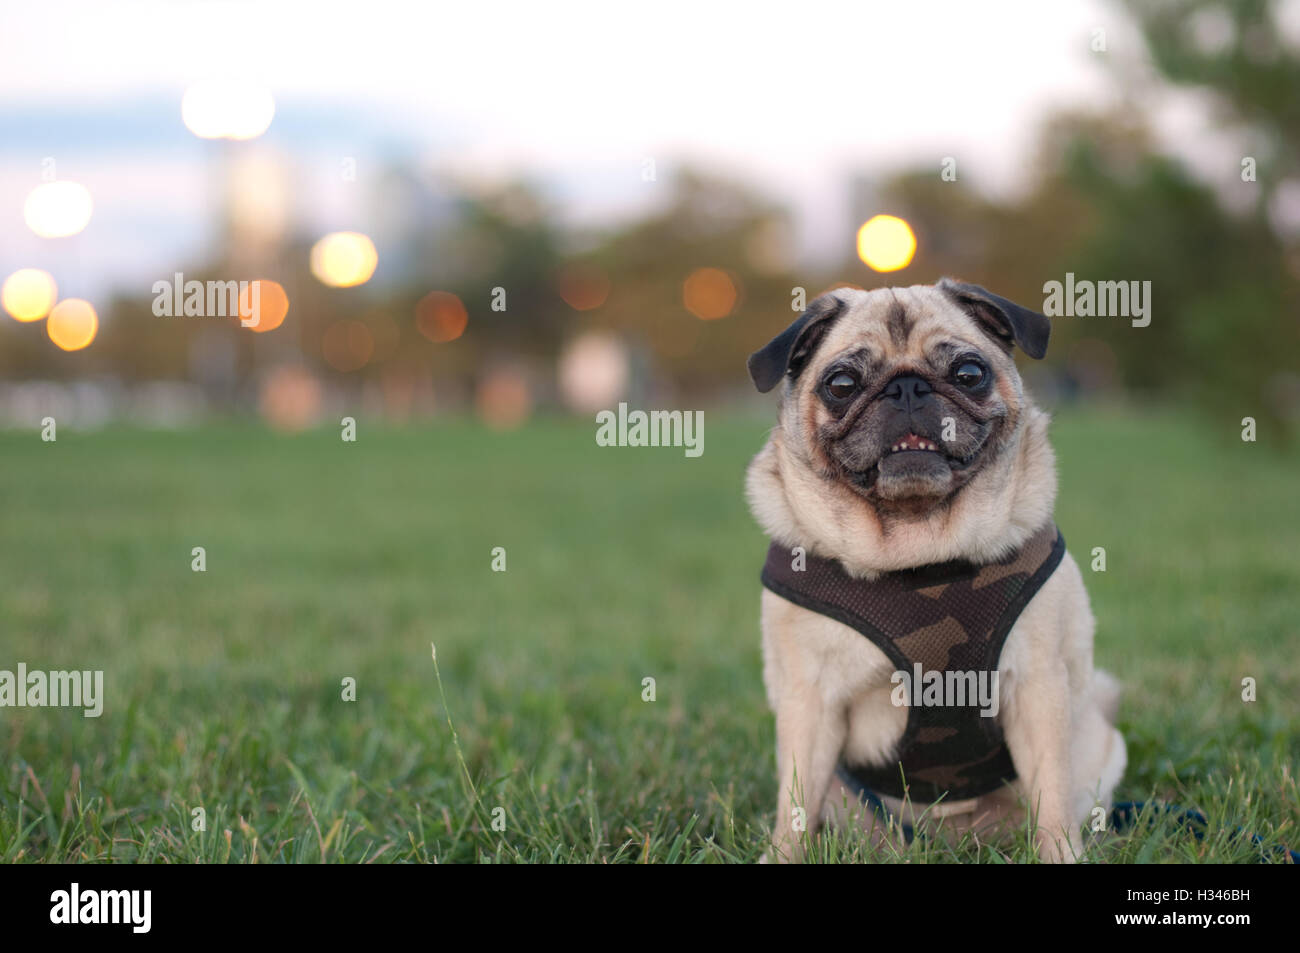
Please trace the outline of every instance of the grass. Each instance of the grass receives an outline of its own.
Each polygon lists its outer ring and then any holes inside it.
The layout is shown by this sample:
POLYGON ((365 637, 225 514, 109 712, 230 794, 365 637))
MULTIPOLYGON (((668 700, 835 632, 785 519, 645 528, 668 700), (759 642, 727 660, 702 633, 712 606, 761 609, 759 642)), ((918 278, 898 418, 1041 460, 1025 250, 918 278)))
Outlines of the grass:
MULTIPOLYGON (((688 460, 679 449, 598 449, 589 422, 542 421, 505 435, 458 423, 397 432, 362 426, 355 445, 330 430, 288 437, 241 425, 173 433, 62 430, 51 445, 34 433, 0 433, 3 544, 0 548, 0 669, 103 669, 107 706, 98 720, 73 709, 0 709, 0 859, 12 862, 754 862, 764 850, 775 806, 773 730, 761 687, 757 575, 765 544, 742 504, 741 475, 767 424, 709 414, 704 457, 688 460), (206 548, 206 573, 190 570, 194 546, 206 548), (506 548, 507 571, 492 572, 492 550, 506 548), (343 701, 342 679, 356 678, 356 701, 343 701), (643 701, 645 678, 654 678, 655 701, 643 701)), ((1106 862, 1252 861, 1259 852, 1230 832, 1240 824, 1272 843, 1300 847, 1300 804, 1294 775, 1300 743, 1296 454, 1204 436, 1189 418, 1066 414, 1053 425, 1062 473, 1058 520, 1085 574, 1099 622, 1096 659, 1126 683, 1121 719, 1130 754, 1120 799, 1160 798, 1206 811, 1212 831, 1198 842, 1164 819, 1104 841, 1088 859, 1106 862), (1094 546, 1106 548, 1106 572, 1088 572, 1094 546), (1258 700, 1242 702, 1241 678, 1257 679, 1258 700)), ((814 843, 813 860, 1018 861, 1030 858, 1027 840, 874 850, 852 835, 828 833, 814 843)))

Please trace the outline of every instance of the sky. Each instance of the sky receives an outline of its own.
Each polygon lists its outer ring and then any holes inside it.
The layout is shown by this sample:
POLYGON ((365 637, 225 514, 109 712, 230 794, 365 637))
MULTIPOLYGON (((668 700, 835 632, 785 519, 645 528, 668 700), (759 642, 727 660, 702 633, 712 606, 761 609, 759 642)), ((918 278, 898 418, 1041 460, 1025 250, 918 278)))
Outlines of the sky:
MULTIPOLYGON (((523 170, 551 187, 566 217, 582 222, 615 221, 653 204, 663 192, 641 178, 646 158, 665 169, 687 160, 751 182, 794 210, 804 258, 828 254, 844 230, 849 177, 911 164, 957 158, 959 174, 996 193, 1013 193, 1032 177, 1031 148, 1041 117, 1064 106, 1103 108, 1120 96, 1107 56, 1136 57, 1141 44, 1122 10, 1111 2, 1020 0, 1002 2, 590 3, 117 2, 48 0, 0 6, 0 271, 62 265, 74 294, 151 281, 211 241, 220 194, 218 162, 232 146, 279 156, 294 170, 295 213, 319 230, 366 226, 359 190, 337 174, 342 160, 355 157, 360 180, 390 157, 488 182, 523 170), (180 123, 180 97, 191 83, 233 75, 263 85, 274 95, 277 113, 266 135, 250 144, 198 140, 180 123), (95 217, 82 235, 54 240, 36 238, 24 227, 21 206, 51 157, 60 177, 82 181, 95 197, 95 217), (1098 30, 1105 31, 1106 52, 1093 50, 1098 30)), ((1205 123, 1202 108, 1176 101, 1163 111, 1175 139, 1205 123)))

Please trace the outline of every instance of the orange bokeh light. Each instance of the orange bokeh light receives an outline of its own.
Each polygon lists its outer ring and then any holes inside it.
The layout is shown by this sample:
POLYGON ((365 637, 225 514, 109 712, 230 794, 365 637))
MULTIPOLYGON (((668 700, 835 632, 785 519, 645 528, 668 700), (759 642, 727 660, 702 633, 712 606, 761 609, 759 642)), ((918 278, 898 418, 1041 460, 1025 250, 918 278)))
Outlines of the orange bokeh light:
POLYGON ((683 302, 686 309, 698 318, 705 320, 720 319, 730 314, 735 307, 738 295, 736 286, 730 275, 718 268, 698 268, 688 276, 683 285, 683 302))
POLYGON ((251 323, 245 326, 258 333, 268 332, 281 326, 287 315, 289 308, 289 299, 283 287, 278 282, 267 280, 256 280, 240 293, 239 304, 239 315, 241 322, 253 320, 253 304, 256 302, 258 312, 257 323, 251 323))
POLYGON ((374 341, 369 327, 360 321, 348 320, 335 323, 324 334, 321 347, 322 355, 329 364, 337 370, 347 372, 359 369, 368 363, 374 352, 374 341))
POLYGON ((319 415, 322 404, 322 389, 318 380, 306 369, 291 364, 275 368, 262 383, 259 404, 262 415, 273 428, 287 432, 299 431, 311 426, 319 415))
POLYGON ((416 325, 421 334, 436 343, 444 343, 457 339, 464 333, 468 322, 468 314, 461 300, 455 295, 447 292, 435 291, 425 296, 416 305, 416 325))
POLYGON ((584 311, 595 309, 604 304, 610 291, 611 283, 607 275, 599 269, 589 265, 575 264, 563 268, 557 277, 557 289, 562 299, 575 310, 584 311))
POLYGON ((47 332, 51 340, 60 348, 66 351, 73 351, 85 348, 95 339, 98 327, 98 318, 93 306, 85 300, 72 298, 61 301, 50 311, 47 323, 47 332))
POLYGON ((516 368, 501 368, 490 373, 479 386, 476 396, 476 407, 480 416, 488 426, 500 430, 514 429, 524 423, 532 412, 532 398, 526 379, 516 368))

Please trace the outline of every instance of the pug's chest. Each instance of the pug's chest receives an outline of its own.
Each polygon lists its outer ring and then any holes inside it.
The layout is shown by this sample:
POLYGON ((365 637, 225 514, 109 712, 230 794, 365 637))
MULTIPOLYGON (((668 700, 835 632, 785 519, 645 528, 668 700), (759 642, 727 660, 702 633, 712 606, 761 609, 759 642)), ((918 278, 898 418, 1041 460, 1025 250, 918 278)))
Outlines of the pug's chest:
POLYGON ((772 545, 761 577, 765 588, 790 606, 786 624, 803 630, 803 638, 783 648, 787 666, 806 683, 814 681, 825 705, 847 712, 843 758, 863 788, 926 800, 973 797, 995 790, 1017 775, 998 720, 1001 698, 999 664, 1005 642, 1021 613, 1064 557, 1064 542, 1054 524, 1048 522, 1020 550, 993 564, 945 563, 863 579, 850 576, 837 561, 810 557, 801 564, 788 559, 782 548, 772 545))
POLYGON ((999 779, 1015 777, 1002 744, 998 707, 1014 684, 995 668, 984 681, 959 681, 915 664, 909 672, 894 658, 850 626, 790 604, 780 626, 765 627, 765 681, 774 711, 788 692, 815 694, 822 708, 844 713, 840 761, 852 770, 875 769, 870 787, 881 794, 903 794, 894 783, 902 765, 912 782, 914 801, 933 801, 947 790, 958 796, 975 795, 994 785, 978 779, 990 772, 999 779), (980 764, 979 772, 967 769, 980 764))

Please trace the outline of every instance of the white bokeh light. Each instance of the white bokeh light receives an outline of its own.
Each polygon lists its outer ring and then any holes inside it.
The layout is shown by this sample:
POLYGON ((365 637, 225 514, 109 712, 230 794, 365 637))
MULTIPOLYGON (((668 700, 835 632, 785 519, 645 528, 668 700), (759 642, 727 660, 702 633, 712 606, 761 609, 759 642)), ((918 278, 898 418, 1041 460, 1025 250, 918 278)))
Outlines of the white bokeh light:
POLYGON ((610 407, 626 392, 629 376, 629 361, 626 347, 618 337, 608 332, 592 331, 578 337, 566 347, 559 360, 558 373, 561 394, 566 404, 577 412, 590 413, 610 407))
POLYGON ((243 140, 255 138, 265 132, 273 119, 275 110, 274 101, 269 91, 253 83, 241 80, 211 80, 194 84, 187 89, 182 98, 182 118, 187 128, 200 138, 211 139, 221 138, 243 140))
POLYGON ((29 193, 24 206, 24 218, 29 228, 39 236, 47 238, 64 237, 76 234, 83 230, 90 220, 93 210, 93 202, 90 192, 82 185, 69 181, 58 181, 40 184, 29 193))

